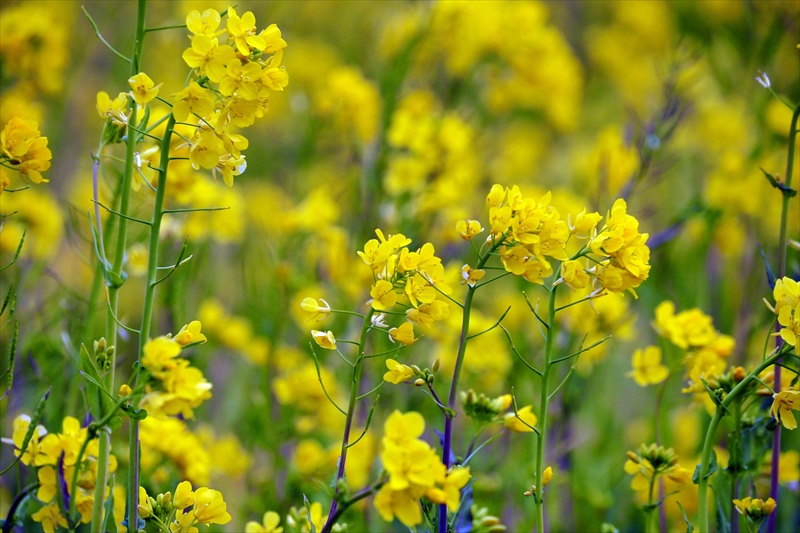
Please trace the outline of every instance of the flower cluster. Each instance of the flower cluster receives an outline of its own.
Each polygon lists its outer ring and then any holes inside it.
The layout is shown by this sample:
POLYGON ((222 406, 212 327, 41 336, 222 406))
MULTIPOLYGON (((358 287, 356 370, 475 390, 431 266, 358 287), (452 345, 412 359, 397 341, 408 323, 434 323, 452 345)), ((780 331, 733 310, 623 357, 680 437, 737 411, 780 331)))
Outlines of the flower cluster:
POLYGON ((229 313, 217 299, 208 299, 202 302, 198 311, 198 315, 201 322, 206 325, 208 331, 213 337, 215 341, 226 347, 238 352, 251 363, 258 365, 263 365, 267 362, 270 351, 270 345, 268 339, 253 332, 253 328, 247 318, 229 313))
POLYGON ((732 500, 737 512, 746 517, 750 521, 758 525, 768 516, 774 512, 777 506, 777 502, 771 497, 765 500, 750 497, 746 497, 741 500, 737 499, 732 500))
POLYGON ((192 10, 186 18, 187 27, 192 32, 191 47, 184 51, 183 60, 194 70, 195 78, 182 90, 174 95, 177 101, 173 108, 173 114, 178 121, 190 121, 197 124, 189 141, 189 157, 194 168, 212 169, 214 176, 219 172, 227 186, 232 187, 234 176, 240 175, 247 166, 242 152, 250 145, 246 137, 230 132, 231 127, 243 128, 252 125, 256 119, 264 116, 269 106, 269 91, 282 90, 288 83, 288 76, 281 64, 284 49, 287 44, 281 37, 281 32, 274 23, 258 33, 255 17, 249 10, 240 17, 232 6, 227 11, 227 22, 224 30, 218 30, 222 18, 216 10, 208 9, 201 13, 192 10), (221 44, 219 39, 224 33, 227 37, 227 44, 221 44), (263 58, 264 54, 272 54, 268 59, 263 58))
POLYGON ((149 390, 142 402, 149 413, 158 416, 171 416, 180 415, 189 419, 193 418, 193 409, 211 397, 212 384, 207 381, 200 370, 191 366, 188 360, 179 357, 184 346, 206 341, 205 336, 200 333, 200 323, 195 321, 181 329, 177 337, 165 336, 150 340, 145 344, 142 365, 149 370, 152 376, 159 384, 161 390, 149 390))
POLYGON ((509 393, 493 398, 487 397, 484 393, 477 394, 471 389, 466 392, 460 392, 461 403, 465 413, 480 426, 497 422, 501 422, 510 430, 521 433, 532 432, 538 420, 530 405, 525 406, 518 410, 506 412, 512 406, 513 398, 509 393))
POLYGON ((418 439, 424 431, 425 425, 424 419, 419 413, 411 412, 403 414, 395 410, 385 423, 381 457, 385 469, 389 475, 389 481, 381 489, 374 499, 374 504, 384 520, 391 522, 395 516, 408 527, 414 527, 422 522, 422 512, 419 501, 422 496, 435 503, 446 504, 451 511, 455 512, 458 508, 460 500, 460 489, 466 485, 471 476, 467 468, 455 467, 448 471, 432 448, 425 442, 418 439))
POLYGON ((663 475, 673 482, 680 484, 687 484, 691 478, 691 472, 679 465, 679 459, 672 448, 666 449, 653 443, 649 446, 642 444, 636 453, 631 451, 627 452, 628 459, 623 467, 626 473, 634 475, 631 486, 634 490, 644 490, 657 478, 663 475))
MULTIPOLYGON (((18 117, 14 117, 6 125, 0 135, 0 146, 2 150, 0 161, 4 167, 11 167, 17 170, 21 178, 28 182, 36 184, 49 181, 40 174, 49 169, 52 154, 48 146, 48 138, 40 135, 38 122, 18 117)), ((9 184, 10 180, 4 170, 0 168, 0 195, 9 184)))
POLYGON ((139 487, 139 503, 138 507, 139 515, 142 519, 149 520, 157 524, 161 531, 169 531, 173 533, 195 533, 199 530, 194 525, 199 524, 209 525, 214 524, 224 525, 231 521, 231 517, 228 511, 221 492, 204 487, 193 490, 191 483, 187 481, 183 481, 177 485, 174 495, 170 492, 159 494, 155 498, 148 496, 144 487, 139 487))
POLYGON ((704 404, 709 411, 713 411, 713 403, 701 380, 714 384, 724 373, 728 364, 727 359, 733 351, 735 343, 732 337, 720 333, 714 328, 712 318, 696 307, 676 314, 674 304, 670 301, 664 301, 656 308, 653 326, 660 335, 687 352, 683 360, 689 382, 687 387, 683 389, 683 393, 693 393, 695 401, 704 404))
MULTIPOLYGON (((621 294, 628 291, 636 296, 634 289, 647 279, 649 272, 649 248, 645 245, 649 235, 638 233, 638 221, 627 213, 627 206, 624 200, 618 198, 607 217, 606 224, 599 232, 595 230, 602 217, 599 213, 588 213, 584 210, 574 218, 562 219, 557 209, 551 204, 552 196, 549 192, 537 200, 523 196, 517 185, 506 189, 496 183, 486 197, 491 233, 488 241, 496 245, 501 244, 499 251, 505 269, 515 275, 521 276, 532 283, 543 284, 544 279, 553 274, 551 259, 561 261, 561 275, 556 284, 564 283, 573 289, 583 289, 592 284, 592 297, 603 294, 605 290, 621 294), (571 236, 591 239, 572 259, 567 254, 567 243, 571 236), (594 261, 596 265, 587 269, 578 260, 590 252, 600 257, 594 261)), ((464 239, 467 235, 465 224, 459 224, 457 228, 464 239)))
MULTIPOLYGON (((35 496, 45 505, 31 517, 41 523, 46 532, 51 532, 60 527, 68 527, 67 519, 62 513, 62 507, 55 498, 60 494, 67 501, 74 500, 75 508, 79 514, 81 523, 91 522, 95 487, 97 480, 97 460, 99 452, 99 442, 97 438, 89 439, 81 456, 81 450, 89 436, 87 427, 82 427, 78 420, 70 416, 63 418, 62 433, 49 433, 42 424, 36 427, 26 448, 22 450, 25 436, 30 428, 31 418, 23 414, 14 419, 12 439, 3 441, 14 445, 14 455, 20 457, 22 463, 36 468, 39 487, 35 496), (77 470, 77 484, 72 485, 77 470)), ((109 472, 115 472, 117 465, 116 457, 109 455, 109 472)))

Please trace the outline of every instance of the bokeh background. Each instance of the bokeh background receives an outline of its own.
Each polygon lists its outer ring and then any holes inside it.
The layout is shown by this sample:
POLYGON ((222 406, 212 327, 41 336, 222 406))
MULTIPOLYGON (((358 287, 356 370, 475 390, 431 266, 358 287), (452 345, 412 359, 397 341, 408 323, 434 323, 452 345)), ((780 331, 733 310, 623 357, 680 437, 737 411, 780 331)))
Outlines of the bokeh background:
MULTIPOLYGON (((553 191, 553 203, 566 213, 609 209, 615 198, 624 197, 650 238, 652 271, 637 298, 609 296, 597 302, 600 315, 583 305, 564 315, 564 344, 589 332, 588 343, 613 333, 613 340, 585 355, 554 406, 549 461, 557 472, 547 510, 553 531, 597 531, 604 521, 630 532, 642 529, 641 501, 622 468, 626 451, 653 440, 657 422, 663 439, 693 471, 708 414, 682 390, 686 380, 679 369, 671 375, 655 420, 656 391, 627 379, 633 350, 659 342, 651 324, 657 304, 672 299, 679 311, 698 307, 713 317, 716 329, 737 341, 729 363, 745 365, 759 358, 771 317, 761 300, 770 294, 760 249, 775 263, 781 198, 758 169, 784 174, 791 111, 753 79, 766 71, 777 94, 794 103, 800 100, 800 5, 795 1, 437 2, 241 1, 238 12, 253 10, 260 28, 276 22, 288 44, 283 59, 290 85, 272 96, 268 116, 248 130, 247 170, 231 188, 187 167, 170 178, 169 201, 178 206, 231 207, 226 211, 168 218, 162 241, 164 261, 176 257, 186 237, 193 259, 160 288, 153 333, 175 332, 192 319, 200 319, 209 341, 190 356, 214 385, 212 397, 191 420, 143 421, 143 466, 150 493, 166 491, 183 478, 221 490, 234 518, 230 531, 272 509, 284 514, 307 498, 327 505, 343 422, 319 387, 308 344, 310 328, 333 329, 339 338, 354 338, 358 324, 340 316, 320 325, 306 322, 298 304, 306 296, 323 297, 335 308, 362 311, 372 274, 355 253, 377 228, 435 244, 460 299, 459 270, 471 251, 454 230, 456 220, 471 218, 486 221, 484 197, 493 183, 520 186, 529 197, 553 191)), ((122 52, 132 47, 136 2, 4 1, 0 5, 0 126, 16 115, 36 119, 54 151, 49 183, 0 197, 4 225, 0 238, 0 264, 12 258, 24 228, 29 229, 21 261, 0 276, 2 294, 14 283, 21 331, 14 390, 0 405, 2 436, 10 436, 13 417, 32 408, 50 384, 58 401, 49 404, 42 423, 56 431, 65 415, 83 417, 87 407, 74 360, 76 347, 102 335, 105 300, 95 272, 87 212, 91 207, 91 152, 96 149, 103 122, 95 109, 95 93, 127 91, 127 66, 99 42, 79 7, 84 4, 105 37, 122 52)), ((473 462, 475 500, 515 532, 533 529, 532 501, 521 496, 531 483, 535 440, 529 435, 505 434, 473 462)), ((536 401, 538 381, 516 360, 502 332, 496 330, 470 343, 462 386, 495 396, 514 389, 521 405, 536 401)), ((426 436, 433 445, 442 418, 431 402, 411 386, 383 388, 373 427, 353 450, 347 470, 350 485, 359 489, 376 476, 382 423, 393 409, 421 411, 429 422, 426 436)), ((542 343, 520 291, 535 299, 544 294, 522 280, 507 278, 477 297, 473 330, 486 329, 511 305, 506 321, 522 354, 540 359, 542 343)), ((189 32, 180 29, 147 34, 142 67, 168 96, 182 89, 189 69, 181 58, 189 32)), ((440 359, 443 391, 454 357, 460 318, 455 312, 411 348, 406 362, 425 367, 440 359)), ((133 225, 126 265, 129 278, 121 293, 119 319, 134 328, 141 315, 146 234, 133 225)), ((786 431, 782 526, 792 530, 798 523, 797 437, 786 431)), ((225 1, 150 1, 147 14, 150 25, 182 24, 190 9, 226 9, 225 1)), ((346 367, 335 353, 323 362, 323 378, 337 400, 347 395, 346 367)), ((352 530, 390 530, 369 504, 350 518, 352 530)), ((122 165, 108 157, 102 166, 101 198, 112 201, 122 165)), ((139 340, 120 330, 120 374, 127 375, 139 340)), ((13 473, 0 479, 0 514, 5 514, 19 479, 13 473)), ((134 213, 147 214, 154 198, 143 186, 134 195, 134 213)), ((386 369, 379 363, 366 370, 365 391, 377 385, 386 369)), ((465 449, 474 428, 459 416, 457 448, 465 449)), ((800 210, 795 196, 790 217, 790 238, 798 239, 800 210)), ((667 505, 671 531, 685 528, 676 504, 667 505)), ((125 439, 117 436, 113 448, 125 471, 125 439)), ((691 517, 693 485, 679 496, 691 517)), ((798 278, 797 253, 789 256, 789 276, 798 278)), ((1 446, 0 465, 11 460, 11 447, 1 446)), ((7 347, 11 332, 4 328, 0 340, 7 347)), ((119 146, 104 153, 124 158, 119 146)), ((762 493, 765 477, 753 477, 762 493)))

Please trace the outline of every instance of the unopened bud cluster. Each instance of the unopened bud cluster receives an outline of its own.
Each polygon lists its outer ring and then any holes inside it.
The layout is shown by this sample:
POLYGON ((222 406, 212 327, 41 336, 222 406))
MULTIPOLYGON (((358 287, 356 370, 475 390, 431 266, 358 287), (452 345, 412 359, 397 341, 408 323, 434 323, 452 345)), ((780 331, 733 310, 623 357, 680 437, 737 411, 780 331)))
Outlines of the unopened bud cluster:
POLYGON ((112 364, 115 347, 113 346, 107 346, 106 340, 103 338, 93 341, 93 350, 98 368, 102 371, 106 371, 110 369, 112 364))

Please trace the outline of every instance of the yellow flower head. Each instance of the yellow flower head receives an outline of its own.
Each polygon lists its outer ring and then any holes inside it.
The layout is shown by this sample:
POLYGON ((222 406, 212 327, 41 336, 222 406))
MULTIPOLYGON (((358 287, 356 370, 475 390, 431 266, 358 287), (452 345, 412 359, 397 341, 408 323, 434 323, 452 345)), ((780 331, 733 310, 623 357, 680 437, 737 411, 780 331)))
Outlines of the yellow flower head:
POLYGON ((515 432, 533 432, 533 427, 535 427, 538 420, 536 416, 532 411, 532 406, 528 405, 518 410, 516 415, 514 412, 506 413, 503 420, 505 427, 515 432))
POLYGON ((238 52, 244 56, 250 55, 251 48, 263 51, 267 48, 267 44, 264 38, 256 34, 256 20, 254 14, 249 11, 239 17, 234 8, 229 6, 227 16, 227 32, 235 44, 238 52))
POLYGON ((413 369, 407 365, 401 364, 392 359, 387 359, 386 365, 389 371, 384 374, 383 379, 388 382, 395 384, 399 384, 408 380, 416 374, 413 369))
POLYGON ((397 296, 392 283, 384 280, 378 280, 369 293, 372 297, 371 304, 372 308, 378 311, 384 311, 389 309, 395 305, 397 301, 397 296))
POLYGON ((172 109, 175 120, 182 121, 186 121, 192 113, 202 117, 207 117, 214 113, 214 103, 209 91, 204 88, 199 86, 195 81, 191 81, 187 87, 172 96, 177 100, 172 109))
POLYGON ((325 332, 316 330, 312 330, 311 332, 313 340, 321 347, 330 350, 336 350, 336 340, 334 334, 330 331, 325 332))
POLYGON ((773 403, 770 409, 770 415, 774 417, 780 421, 786 429, 792 430, 797 428, 797 422, 791 410, 800 410, 800 391, 791 389, 788 389, 783 391, 773 394, 773 403))
POLYGON ((384 438, 394 444, 399 445, 409 442, 421 436, 425 428, 425 422, 423 416, 416 412, 401 413, 399 410, 395 410, 387 419, 384 425, 384 438))
POLYGON ((755 521, 758 521, 773 513, 776 507, 776 502, 773 498, 769 498, 765 501, 760 499, 754 499, 750 497, 746 497, 741 500, 735 498, 733 502, 736 508, 737 512, 755 521))
POLYGON ((389 329, 389 339, 393 342, 399 342, 406 346, 413 344, 418 339, 414 337, 413 326, 411 322, 404 322, 400 327, 389 329))
POLYGON ((195 495, 192 489, 192 484, 188 481, 182 481, 177 487, 172 501, 173 505, 177 510, 182 510, 195 504, 195 495))
POLYGON ((117 97, 112 100, 108 94, 104 91, 97 92, 96 102, 96 106, 99 116, 104 119, 110 118, 114 124, 121 126, 126 125, 128 121, 127 113, 128 111, 128 93, 120 92, 117 97))
POLYGON ((220 492, 205 487, 201 487, 195 491, 195 501, 192 513, 197 521, 204 524, 217 524, 224 525, 231 521, 231 516, 226 510, 226 505, 220 492))
POLYGON ((305 321, 313 320, 320 322, 329 316, 331 312, 331 306, 323 299, 316 300, 310 297, 307 297, 302 300, 301 305, 302 310, 312 315, 305 321))
POLYGON ((644 350, 638 349, 633 355, 633 370, 627 373, 625 377, 632 377, 637 384, 643 387, 660 383, 668 377, 670 369, 661 363, 662 357, 662 353, 660 348, 656 346, 648 346, 644 350))
POLYGON ((162 336, 148 341, 145 345, 143 352, 142 363, 155 377, 159 378, 163 377, 164 372, 172 369, 177 366, 176 358, 181 354, 181 345, 174 339, 162 336))
POLYGON ((191 11, 186 18, 186 24, 189 31, 196 35, 202 35, 211 37, 215 37, 224 32, 218 32, 216 31, 220 24, 221 20, 220 14, 215 9, 206 9, 202 14, 196 10, 191 11))
POLYGON ((180 331, 176 334, 174 338, 177 343, 184 347, 190 344, 203 343, 207 341, 206 337, 201 332, 202 325, 200 321, 195 320, 183 326, 180 331))
POLYGON ((460 235, 463 240, 471 240, 475 236, 484 231, 484 229, 478 221, 474 220, 461 220, 456 223, 456 230, 460 235))
POLYGON ((475 287, 478 281, 485 276, 485 271, 480 269, 472 269, 467 263, 461 268, 462 284, 466 284, 470 287, 475 287))
POLYGON ((129 93, 138 105, 143 106, 155 99, 158 94, 159 90, 163 83, 156 86, 147 74, 140 72, 128 80, 128 82, 133 91, 129 93))

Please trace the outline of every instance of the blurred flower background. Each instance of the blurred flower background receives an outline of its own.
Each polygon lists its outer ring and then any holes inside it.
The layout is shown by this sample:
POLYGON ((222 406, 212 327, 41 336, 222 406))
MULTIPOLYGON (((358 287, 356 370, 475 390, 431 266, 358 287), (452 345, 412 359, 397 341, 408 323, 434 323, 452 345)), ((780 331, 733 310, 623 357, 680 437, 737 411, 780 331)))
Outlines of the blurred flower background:
MULTIPOLYGON (((337 338, 358 338, 358 325, 345 315, 323 313, 311 321, 302 299, 323 298, 334 308, 366 312, 373 272, 356 253, 380 229, 434 245, 455 300, 463 300, 462 267, 473 251, 456 230, 458 220, 486 220, 486 195, 492 185, 515 186, 534 199, 550 191, 560 213, 605 212, 621 197, 650 239, 650 279, 632 294, 610 294, 560 314, 562 345, 613 338, 581 356, 570 380, 552 403, 547 464, 555 471, 545 503, 549 531, 599 531, 604 522, 626 531, 640 531, 646 492, 631 490, 625 452, 654 441, 672 448, 690 474, 697 463, 713 404, 681 355, 715 349, 723 370, 758 363, 773 316, 760 299, 772 300, 763 256, 776 264, 782 197, 761 172, 784 176, 792 110, 778 98, 800 102, 800 5, 795 1, 655 1, 607 2, 250 1, 237 6, 237 12, 253 11, 260 28, 276 23, 286 44, 281 62, 290 82, 269 94, 268 113, 247 131, 246 169, 229 188, 222 177, 182 162, 170 170, 168 200, 173 207, 230 208, 165 216, 160 239, 164 265, 178 257, 185 241, 190 258, 158 291, 153 337, 199 320, 208 342, 193 348, 188 357, 213 385, 211 398, 185 416, 141 421, 142 483, 151 495, 173 489, 183 479, 222 491, 233 521, 217 530, 239 531, 269 510, 285 516, 306 497, 328 511, 344 420, 326 396, 345 406, 349 388, 347 364, 335 353, 319 349, 319 371, 309 347, 311 329, 334 330, 337 338), (699 342, 677 339, 689 327, 706 328, 699 342)), ((55 433, 68 415, 82 419, 88 408, 76 361, 77 348, 103 336, 106 301, 87 218, 92 202, 92 158, 104 125, 96 110, 98 91, 126 92, 129 66, 100 43, 77 1, 3 1, 0 7, 0 128, 17 116, 37 123, 53 154, 46 182, 30 186, 12 172, 1 196, 0 266, 10 262, 27 230, 19 261, 0 275, 2 298, 13 284, 19 330, 13 390, 0 404, 2 436, 11 438, 15 417, 31 411, 50 385, 52 397, 40 423, 55 433)), ((533 530, 532 501, 522 495, 532 484, 535 438, 508 430, 471 461, 471 498, 513 532, 533 530)), ((538 382, 522 365, 501 329, 470 341, 460 387, 493 397, 514 392, 521 407, 537 402, 538 382)), ((348 454, 347 484, 356 491, 379 476, 382 426, 394 409, 423 413, 428 441, 437 450, 440 410, 414 386, 384 385, 370 428, 348 454)), ((489 329, 510 305, 503 324, 513 336, 516 350, 535 362, 545 347, 521 291, 536 303, 538 286, 511 276, 475 297, 471 332, 489 329)), ((166 97, 182 91, 190 69, 181 57, 189 45, 186 28, 147 33, 141 65, 166 97)), ((455 364, 461 313, 453 311, 437 326, 420 325, 403 362, 430 369, 436 359, 445 384, 455 364)), ((132 329, 139 326, 147 265, 147 232, 135 223, 130 228, 117 318, 132 329)), ((104 38, 122 52, 131 49, 136 2, 84 2, 104 38)), ((797 435, 784 431, 778 532, 800 526, 797 435)), ((225 1, 149 1, 147 17, 153 26, 181 25, 191 10, 227 9, 225 1)), ((663 505, 671 532, 686 529, 676 499, 691 518, 697 511, 697 486, 670 476, 666 492, 680 491, 663 505)), ((105 149, 97 196, 108 206, 116 199, 124 148, 105 149)), ((406 531, 361 501, 347 520, 351 531, 406 531)), ((149 218, 154 196, 142 179, 155 180, 146 150, 131 200, 131 217, 149 218)), ((121 328, 116 348, 119 376, 128 376, 138 338, 121 328)), ((26 470, 23 466, 0 479, 0 516, 5 517, 26 470)), ((455 450, 462 458, 477 425, 459 415, 455 450)), ((366 392, 383 382, 383 361, 367 360, 362 386, 366 392)), ((800 239, 800 201, 793 197, 789 213, 789 239, 800 239)), ((755 493, 767 498, 769 465, 765 474, 750 472, 755 493)), ((125 441, 111 443, 121 471, 128 470, 125 441)), ((786 277, 800 278, 797 252, 788 254, 786 277)), ((366 423, 370 401, 356 412, 357 436, 366 423)), ((394 347, 386 335, 374 341, 374 354, 394 347)), ((13 461, 13 446, 1 446, 0 467, 13 461)), ((151 102, 152 117, 166 115, 166 104, 151 102)), ((8 347, 14 331, 4 326, 0 339, 8 347)))

